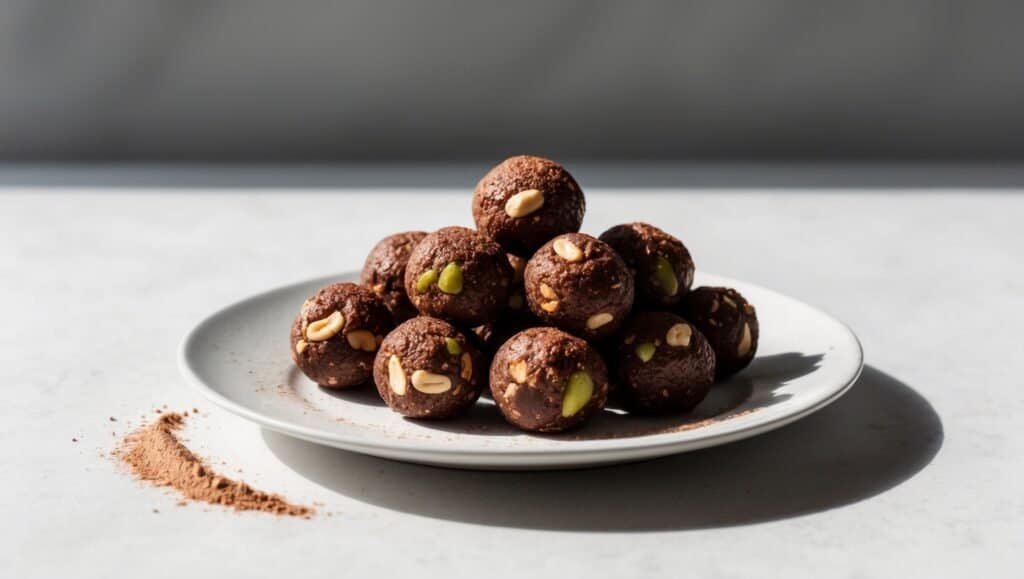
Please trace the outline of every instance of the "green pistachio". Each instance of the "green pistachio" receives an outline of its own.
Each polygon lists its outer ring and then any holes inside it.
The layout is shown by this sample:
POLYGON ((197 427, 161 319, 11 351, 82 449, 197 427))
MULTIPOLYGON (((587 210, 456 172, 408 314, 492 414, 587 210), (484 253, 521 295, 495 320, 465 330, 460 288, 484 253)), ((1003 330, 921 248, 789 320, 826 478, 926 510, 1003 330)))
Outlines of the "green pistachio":
POLYGON ((661 256, 657 256, 654 263, 654 267, 652 275, 652 281, 662 289, 667 296, 674 296, 678 291, 678 281, 675 270, 670 262, 665 258, 661 256))
POLYGON ((438 274, 435 270, 431 269, 422 273, 417 280, 416 285, 416 291, 420 293, 425 293, 429 288, 433 284, 438 280, 438 274))
POLYGON ((655 344, 648 342, 638 344, 635 348, 635 351, 640 360, 645 363, 649 361, 653 358, 656 348, 655 344))
POLYGON ((459 294, 463 288, 463 280, 461 266, 455 262, 449 262, 443 269, 438 280, 438 288, 443 292, 449 294, 459 294))
POLYGON ((592 379, 586 371, 580 370, 570 375, 566 388, 563 394, 562 407, 561 413, 563 417, 571 417, 581 410, 590 400, 593 394, 594 387, 592 379))
POLYGON ((453 355, 457 355, 461 353, 461 348, 457 340, 453 338, 447 337, 445 339, 446 348, 449 354, 453 355))

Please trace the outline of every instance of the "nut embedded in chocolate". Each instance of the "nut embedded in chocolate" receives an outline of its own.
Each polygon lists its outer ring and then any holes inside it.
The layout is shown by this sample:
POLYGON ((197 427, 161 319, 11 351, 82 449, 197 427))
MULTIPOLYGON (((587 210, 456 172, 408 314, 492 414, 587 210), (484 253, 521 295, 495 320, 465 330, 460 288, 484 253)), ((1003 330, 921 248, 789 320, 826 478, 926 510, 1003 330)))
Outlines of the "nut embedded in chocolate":
POLYGON ((486 369, 483 359, 464 334, 448 323, 435 318, 421 316, 406 321, 385 337, 375 359, 373 373, 378 392, 390 408, 406 417, 442 419, 452 417, 466 410, 478 399, 486 379, 486 369))
POLYGON ((600 235, 600 239, 611 246, 622 258, 634 275, 636 287, 636 300, 638 305, 653 307, 665 307, 679 303, 692 285, 694 270, 694 264, 689 252, 680 240, 658 228, 645 223, 635 222, 612 227, 600 235))
POLYGON ((440 318, 468 327, 493 322, 507 305, 513 272, 505 253, 497 243, 474 231, 463 227, 446 227, 428 235, 414 248, 406 265, 405 289, 413 305, 423 314, 440 318))
POLYGON ((633 412, 657 414, 684 412, 699 404, 709 392, 714 379, 715 365, 714 352, 706 339, 685 320, 669 312, 642 312, 632 316, 618 337, 618 347, 614 364, 618 379, 618 393, 626 406, 633 412))
POLYGON ((554 236, 579 230, 585 210, 585 199, 579 186, 571 175, 559 164, 544 158, 524 155, 509 158, 490 170, 476 186, 473 198, 473 217, 479 231, 497 242, 510 253, 527 257, 554 236))
POLYGON ((361 284, 369 288, 382 298, 386 306, 391 313, 394 323, 398 324, 418 314, 417 310, 411 304, 407 296, 404 283, 404 275, 407 262, 413 249, 428 233, 420 231, 409 231, 391 235, 382 239, 375 245, 366 258, 360 277, 361 284))
POLYGON ((292 326, 290 334, 292 359, 305 375, 323 387, 343 388, 360 384, 370 378, 377 340, 393 328, 391 316, 381 299, 369 289, 352 283, 336 283, 324 287, 304 303, 292 326))
POLYGON ((499 348, 492 361, 490 371, 490 390, 499 409, 508 422, 526 431, 543 432, 557 432, 578 426, 604 407, 609 387, 606 366, 596 350, 585 341, 554 328, 540 327, 525 330, 515 335, 499 348))
POLYGON ((625 320, 633 304, 634 288, 632 277, 622 259, 606 244, 586 234, 572 233, 556 237, 538 250, 528 262, 525 272, 525 285, 527 301, 531 310, 541 321, 587 339, 598 340, 611 335, 625 320), (569 254, 572 259, 568 259, 562 254, 569 254))
POLYGON ((697 327, 710 343, 716 354, 716 377, 720 379, 730 376, 748 366, 755 356, 759 337, 759 325, 754 307, 736 290, 723 287, 700 287, 690 292, 683 301, 680 307, 680 312, 697 327))

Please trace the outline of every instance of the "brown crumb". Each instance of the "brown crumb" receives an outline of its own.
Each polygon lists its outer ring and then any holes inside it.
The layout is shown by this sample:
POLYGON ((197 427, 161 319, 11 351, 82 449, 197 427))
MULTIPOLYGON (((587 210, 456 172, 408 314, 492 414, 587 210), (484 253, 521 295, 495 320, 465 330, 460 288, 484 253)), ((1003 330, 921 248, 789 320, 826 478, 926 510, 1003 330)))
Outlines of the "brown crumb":
POLYGON ((73 441, 71 442, 78 442, 78 439, 73 437, 71 440, 73 441))
POLYGON ((117 422, 117 419, 115 417, 111 416, 109 417, 109 421, 113 422, 117 422))
MULTIPOLYGON (((224 477, 208 467, 205 462, 183 445, 175 434, 184 425, 184 417, 176 411, 161 415, 153 424, 143 426, 126 436, 121 445, 114 454, 127 465, 137 478, 161 486, 171 486, 187 499, 230 507, 237 511, 255 510, 280 515, 309 517, 315 512, 314 508, 290 503, 282 496, 253 489, 243 482, 224 477)), ((180 506, 187 504, 186 499, 176 503, 180 506)))

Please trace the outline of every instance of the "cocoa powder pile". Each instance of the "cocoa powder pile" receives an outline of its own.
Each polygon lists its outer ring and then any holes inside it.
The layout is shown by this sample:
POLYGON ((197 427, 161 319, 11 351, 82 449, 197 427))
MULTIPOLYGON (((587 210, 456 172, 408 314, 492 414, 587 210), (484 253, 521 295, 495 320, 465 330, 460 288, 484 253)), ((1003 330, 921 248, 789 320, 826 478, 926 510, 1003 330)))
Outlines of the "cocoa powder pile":
POLYGON ((126 436, 118 450, 113 455, 124 462, 137 478, 162 486, 172 487, 188 499, 230 507, 237 511, 259 511, 280 515, 309 517, 316 511, 311 507, 292 504, 282 497, 250 488, 246 483, 225 477, 212 470, 179 440, 175 433, 184 425, 184 415, 175 412, 162 414, 155 422, 143 426, 126 436))

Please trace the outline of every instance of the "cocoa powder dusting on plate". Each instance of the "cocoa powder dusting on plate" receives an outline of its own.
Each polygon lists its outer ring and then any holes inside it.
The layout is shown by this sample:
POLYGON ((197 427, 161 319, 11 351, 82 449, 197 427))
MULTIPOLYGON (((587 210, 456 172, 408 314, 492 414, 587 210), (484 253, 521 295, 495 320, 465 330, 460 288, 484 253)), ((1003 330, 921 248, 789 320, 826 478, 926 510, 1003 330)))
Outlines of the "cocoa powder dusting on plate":
POLYGON ((315 508, 290 503, 283 497, 253 489, 244 482, 225 477, 214 471, 180 442, 176 434, 184 424, 184 416, 176 412, 164 412, 151 424, 142 426, 126 436, 114 455, 124 463, 138 479, 161 486, 171 487, 190 500, 226 506, 238 511, 259 511, 280 515, 308 517, 315 513, 315 508))

